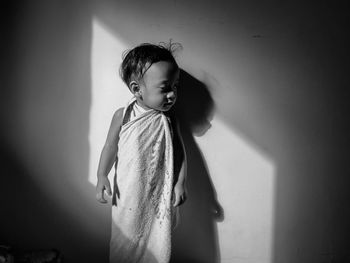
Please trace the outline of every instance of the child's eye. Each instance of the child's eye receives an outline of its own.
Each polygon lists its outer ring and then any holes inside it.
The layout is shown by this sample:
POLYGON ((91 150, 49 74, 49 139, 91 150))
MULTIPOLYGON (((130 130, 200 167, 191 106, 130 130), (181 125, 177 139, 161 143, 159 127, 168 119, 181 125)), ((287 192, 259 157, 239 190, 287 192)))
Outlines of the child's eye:
POLYGON ((177 90, 178 86, 177 84, 172 87, 170 86, 165 86, 160 88, 162 92, 169 92, 174 90, 175 92, 177 90))
POLYGON ((171 90, 172 89, 168 86, 164 87, 161 87, 161 90, 165 92, 167 92, 171 90))

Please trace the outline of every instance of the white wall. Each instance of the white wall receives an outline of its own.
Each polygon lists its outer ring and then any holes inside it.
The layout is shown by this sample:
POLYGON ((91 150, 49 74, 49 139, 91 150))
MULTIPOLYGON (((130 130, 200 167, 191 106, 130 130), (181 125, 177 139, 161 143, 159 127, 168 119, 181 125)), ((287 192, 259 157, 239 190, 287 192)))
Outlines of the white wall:
MULTIPOLYGON (((177 234, 182 245, 175 246, 179 260, 196 260, 200 262, 214 262, 219 259, 223 262, 317 262, 344 257, 342 250, 337 248, 342 240, 332 225, 336 222, 344 224, 334 217, 333 205, 340 197, 331 192, 338 188, 328 189, 334 171, 341 182, 347 181, 342 167, 334 163, 334 151, 339 143, 332 138, 337 134, 342 137, 341 122, 334 117, 345 108, 335 108, 336 99, 342 96, 341 79, 334 79, 343 68, 335 63, 345 49, 341 35, 341 12, 336 20, 337 7, 321 4, 317 7, 308 4, 288 3, 249 3, 237 1, 221 1, 214 4, 209 1, 152 1, 147 3, 140 1, 119 1, 114 3, 106 2, 95 7, 95 16, 116 39, 133 46, 143 42, 155 42, 166 41, 170 38, 183 44, 184 50, 176 55, 180 65, 194 80, 185 80, 190 84, 194 83, 195 87, 187 85, 183 94, 193 95, 182 104, 189 111, 206 105, 201 93, 203 89, 208 91, 215 104, 214 116, 208 116, 212 126, 202 137, 185 136, 190 158, 189 176, 190 190, 188 203, 183 207, 183 227, 177 234), (216 218, 211 211, 212 202, 222 207, 224 217, 216 218)), ((195 109, 197 115, 201 109, 195 109)))
POLYGON ((63 254, 66 262, 108 262, 108 236, 109 228, 108 211, 96 203, 94 186, 88 182, 89 164, 89 112, 91 104, 91 74, 90 70, 91 42, 91 12, 88 4, 82 6, 76 2, 47 1, 12 1, 5 5, 7 9, 3 19, 8 23, 9 33, 3 37, 10 43, 4 53, 9 68, 8 85, 1 88, 5 96, 1 96, 6 103, 1 105, 4 128, 1 138, 1 162, 2 172, 0 185, 1 217, 0 243, 9 245, 19 249, 57 248, 63 254))

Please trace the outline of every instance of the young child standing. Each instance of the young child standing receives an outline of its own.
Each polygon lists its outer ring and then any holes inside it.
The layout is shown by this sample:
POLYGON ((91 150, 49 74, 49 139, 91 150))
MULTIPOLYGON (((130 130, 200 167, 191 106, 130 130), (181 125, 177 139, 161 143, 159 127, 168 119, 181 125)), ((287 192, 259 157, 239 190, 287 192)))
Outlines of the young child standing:
POLYGON ((173 114, 169 111, 176 101, 180 70, 172 54, 171 47, 167 48, 161 45, 141 44, 128 52, 124 57, 120 70, 121 78, 135 97, 126 106, 116 111, 113 117, 104 147, 101 154, 98 170, 98 180, 96 188, 98 202, 107 203, 104 197, 104 191, 112 195, 110 183, 107 175, 115 162, 115 172, 112 203, 112 224, 110 246, 110 263, 156 262, 161 263, 169 262, 171 251, 171 233, 178 219, 178 208, 186 199, 185 179, 186 175, 186 157, 178 124, 173 114))

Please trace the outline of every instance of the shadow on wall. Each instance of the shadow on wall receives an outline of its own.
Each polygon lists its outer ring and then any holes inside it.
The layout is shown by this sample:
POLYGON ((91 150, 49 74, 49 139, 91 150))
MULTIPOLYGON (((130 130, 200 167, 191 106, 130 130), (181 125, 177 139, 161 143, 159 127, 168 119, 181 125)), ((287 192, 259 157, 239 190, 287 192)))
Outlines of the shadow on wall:
POLYGON ((172 263, 186 262, 189 263, 202 262, 215 263, 220 262, 220 251, 218 241, 217 222, 223 220, 223 210, 217 200, 216 192, 211 180, 204 158, 194 139, 193 134, 197 136, 202 136, 209 129, 214 109, 214 102, 206 86, 202 83, 183 70, 181 70, 178 96, 178 100, 174 109, 177 115, 179 121, 187 155, 188 168, 187 181, 188 198, 184 205, 180 207, 180 224, 175 230, 173 238, 172 263))
POLYGON ((8 65, 12 65, 7 87, 0 91, 7 97, 1 99, 7 101, 2 123, 7 124, 0 139, 1 147, 0 205, 1 209, 0 226, 0 245, 7 245, 20 249, 56 248, 63 254, 64 262, 108 262, 108 238, 110 226, 108 222, 108 209, 97 205, 94 188, 88 181, 89 151, 88 134, 91 93, 90 89, 91 15, 88 4, 82 5, 76 2, 47 1, 8 1, 6 8, 7 14, 2 19, 10 29, 4 39, 10 41, 12 47, 7 50, 8 65))
POLYGON ((58 205, 52 198, 45 193, 41 187, 33 180, 34 176, 29 168, 24 167, 20 158, 10 148, 5 142, 1 142, 0 163, 2 169, 0 185, 1 209, 1 214, 0 245, 9 246, 15 250, 57 249, 63 254, 64 262, 79 262, 81 259, 84 262, 107 262, 96 251, 96 247, 101 248, 101 244, 95 244, 95 239, 81 224, 77 219, 68 215, 66 210, 58 205), (89 250, 94 247, 94 251, 89 250))

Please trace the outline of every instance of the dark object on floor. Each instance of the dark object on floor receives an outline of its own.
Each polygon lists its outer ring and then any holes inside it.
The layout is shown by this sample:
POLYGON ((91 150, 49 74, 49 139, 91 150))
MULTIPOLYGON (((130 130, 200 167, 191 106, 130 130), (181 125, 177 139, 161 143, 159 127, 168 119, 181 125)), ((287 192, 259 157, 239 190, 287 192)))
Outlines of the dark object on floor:
POLYGON ((14 249, 8 246, 4 246, 0 245, 0 263, 62 263, 63 259, 61 254, 58 250, 52 249, 48 249, 26 250, 22 250, 14 249))

